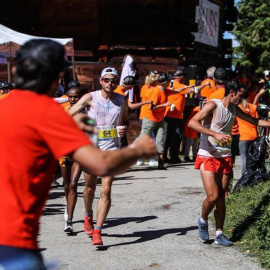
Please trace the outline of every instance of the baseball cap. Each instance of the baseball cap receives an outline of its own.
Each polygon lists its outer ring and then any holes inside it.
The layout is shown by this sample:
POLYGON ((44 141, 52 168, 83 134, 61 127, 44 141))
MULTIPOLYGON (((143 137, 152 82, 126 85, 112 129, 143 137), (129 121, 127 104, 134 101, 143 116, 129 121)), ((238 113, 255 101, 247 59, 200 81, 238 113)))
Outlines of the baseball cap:
POLYGON ((160 74, 157 80, 158 80, 159 83, 163 83, 169 81, 170 79, 170 77, 164 72, 160 74))
POLYGON ((227 72, 223 67, 219 67, 215 70, 214 75, 214 79, 218 82, 216 83, 220 83, 221 84, 226 82, 227 80, 227 72))
POLYGON ((183 69, 179 69, 174 72, 174 77, 176 77, 185 76, 186 74, 183 69))
POLYGON ((15 60, 16 62, 16 66, 19 67, 25 63, 29 59, 33 59, 43 68, 57 72, 62 71, 65 67, 73 65, 64 59, 65 55, 65 50, 63 46, 59 43, 49 39, 33 39, 23 44, 17 52, 15 60))
POLYGON ((104 69, 103 69, 101 73, 101 78, 102 78, 106 75, 113 75, 117 77, 118 77, 118 74, 116 69, 112 67, 108 67, 104 69))
POLYGON ((126 85, 134 85, 138 84, 138 82, 134 76, 126 76, 123 80, 123 84, 126 85))
POLYGON ((270 71, 268 70, 265 70, 263 73, 265 74, 263 75, 269 77, 270 73, 270 71))
POLYGON ((156 70, 150 70, 149 73, 149 75, 154 74, 158 74, 158 71, 156 70))

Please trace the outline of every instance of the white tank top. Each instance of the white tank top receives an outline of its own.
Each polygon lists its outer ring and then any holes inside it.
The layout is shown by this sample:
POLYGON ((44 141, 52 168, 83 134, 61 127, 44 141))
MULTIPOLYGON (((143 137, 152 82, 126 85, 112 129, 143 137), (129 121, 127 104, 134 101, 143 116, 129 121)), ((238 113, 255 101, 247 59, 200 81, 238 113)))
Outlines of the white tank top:
MULTIPOLYGON (((102 127, 102 129, 104 132, 105 136, 99 136, 98 143, 98 147, 102 150, 112 150, 120 148, 120 138, 117 137, 116 127, 123 124, 122 119, 125 97, 117 93, 114 93, 112 99, 105 99, 101 94, 101 90, 97 90, 99 91, 91 92, 93 99, 93 105, 88 112, 89 117, 96 120, 97 125, 98 129, 102 127), (112 136, 106 136, 106 134, 110 134, 112 136)), ((103 133, 99 130, 99 134, 103 133)))
MULTIPOLYGON (((235 105, 231 104, 230 103, 229 108, 224 107, 220 99, 216 99, 210 100, 215 103, 217 107, 216 106, 216 111, 215 118, 212 119, 212 123, 209 125, 203 125, 206 127, 214 131, 221 133, 231 134, 231 132, 235 117, 236 114, 235 105)), ((231 156, 231 142, 223 145, 220 144, 214 137, 203 134, 201 134, 200 143, 198 154, 202 156, 214 157, 218 158, 231 156)))

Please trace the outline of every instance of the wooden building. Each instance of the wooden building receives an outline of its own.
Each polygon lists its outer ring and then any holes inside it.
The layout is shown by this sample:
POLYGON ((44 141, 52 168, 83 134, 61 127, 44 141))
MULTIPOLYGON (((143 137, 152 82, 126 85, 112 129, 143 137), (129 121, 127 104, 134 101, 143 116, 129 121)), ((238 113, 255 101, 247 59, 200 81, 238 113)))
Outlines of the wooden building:
MULTIPOLYGON (((201 0, 94 0, 0 0, 0 4, 2 8, 1 17, 1 23, 17 31, 38 36, 63 37, 74 37, 74 43, 77 74, 87 81, 87 73, 92 72, 93 77, 98 75, 101 68, 109 64, 114 65, 120 69, 125 54, 131 54, 140 66, 142 76, 154 65, 163 70, 172 70, 179 66, 183 66, 188 70, 192 77, 200 78, 204 76, 206 68, 212 65, 229 67, 231 63, 229 58, 231 46, 231 41, 224 41, 223 36, 224 31, 231 28, 230 22, 235 21, 236 15, 234 4, 234 0, 208 0, 219 7, 218 43, 216 47, 194 41, 193 32, 198 32, 198 25, 195 21, 196 6, 200 6, 201 0)), ((88 78, 88 83, 95 85, 94 79, 88 78)))

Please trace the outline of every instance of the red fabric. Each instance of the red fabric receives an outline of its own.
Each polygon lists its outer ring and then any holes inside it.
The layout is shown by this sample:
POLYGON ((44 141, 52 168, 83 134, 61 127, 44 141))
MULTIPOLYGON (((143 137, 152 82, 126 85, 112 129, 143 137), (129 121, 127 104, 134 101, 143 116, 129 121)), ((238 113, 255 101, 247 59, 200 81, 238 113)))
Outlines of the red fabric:
MULTIPOLYGON (((155 109, 150 109, 146 107, 144 113, 144 117, 151 121, 155 122, 159 122, 163 120, 166 107, 163 107, 155 109)), ((167 99, 165 92, 160 89, 159 86, 156 86, 151 92, 149 99, 153 101, 153 103, 155 106, 160 105, 166 103, 167 99)))
POLYGON ((192 112, 189 117, 185 124, 185 136, 188 138, 194 139, 197 138, 198 132, 193 129, 188 127, 188 124, 191 119, 197 114, 199 110, 199 106, 196 106, 192 111, 192 112))
POLYGON ((203 156, 197 155, 195 163, 195 169, 200 169, 200 168, 203 163, 204 167, 204 171, 208 171, 216 173, 230 173, 232 170, 233 161, 232 160, 232 156, 224 158, 205 157, 203 156))
POLYGON ((239 126, 237 117, 235 117, 235 118, 232 129, 231 134, 232 135, 238 135, 239 133, 239 126))
POLYGON ((0 162, 1 166, 0 175, 0 244, 14 247, 30 249, 37 249, 38 222, 51 185, 52 177, 55 171, 57 158, 71 153, 77 148, 91 143, 83 132, 79 130, 69 115, 51 98, 45 95, 40 95, 29 91, 13 90, 8 97, 0 101, 0 112, 2 116, 0 128, 0 162))

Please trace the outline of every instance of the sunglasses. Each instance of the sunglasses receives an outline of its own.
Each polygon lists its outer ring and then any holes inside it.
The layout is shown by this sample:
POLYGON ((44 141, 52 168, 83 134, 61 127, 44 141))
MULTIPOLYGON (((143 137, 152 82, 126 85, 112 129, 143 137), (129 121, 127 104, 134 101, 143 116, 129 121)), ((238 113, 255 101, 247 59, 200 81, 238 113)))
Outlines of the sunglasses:
POLYGON ((113 78, 102 78, 102 80, 106 83, 110 83, 108 82, 115 83, 116 83, 117 79, 113 78))

